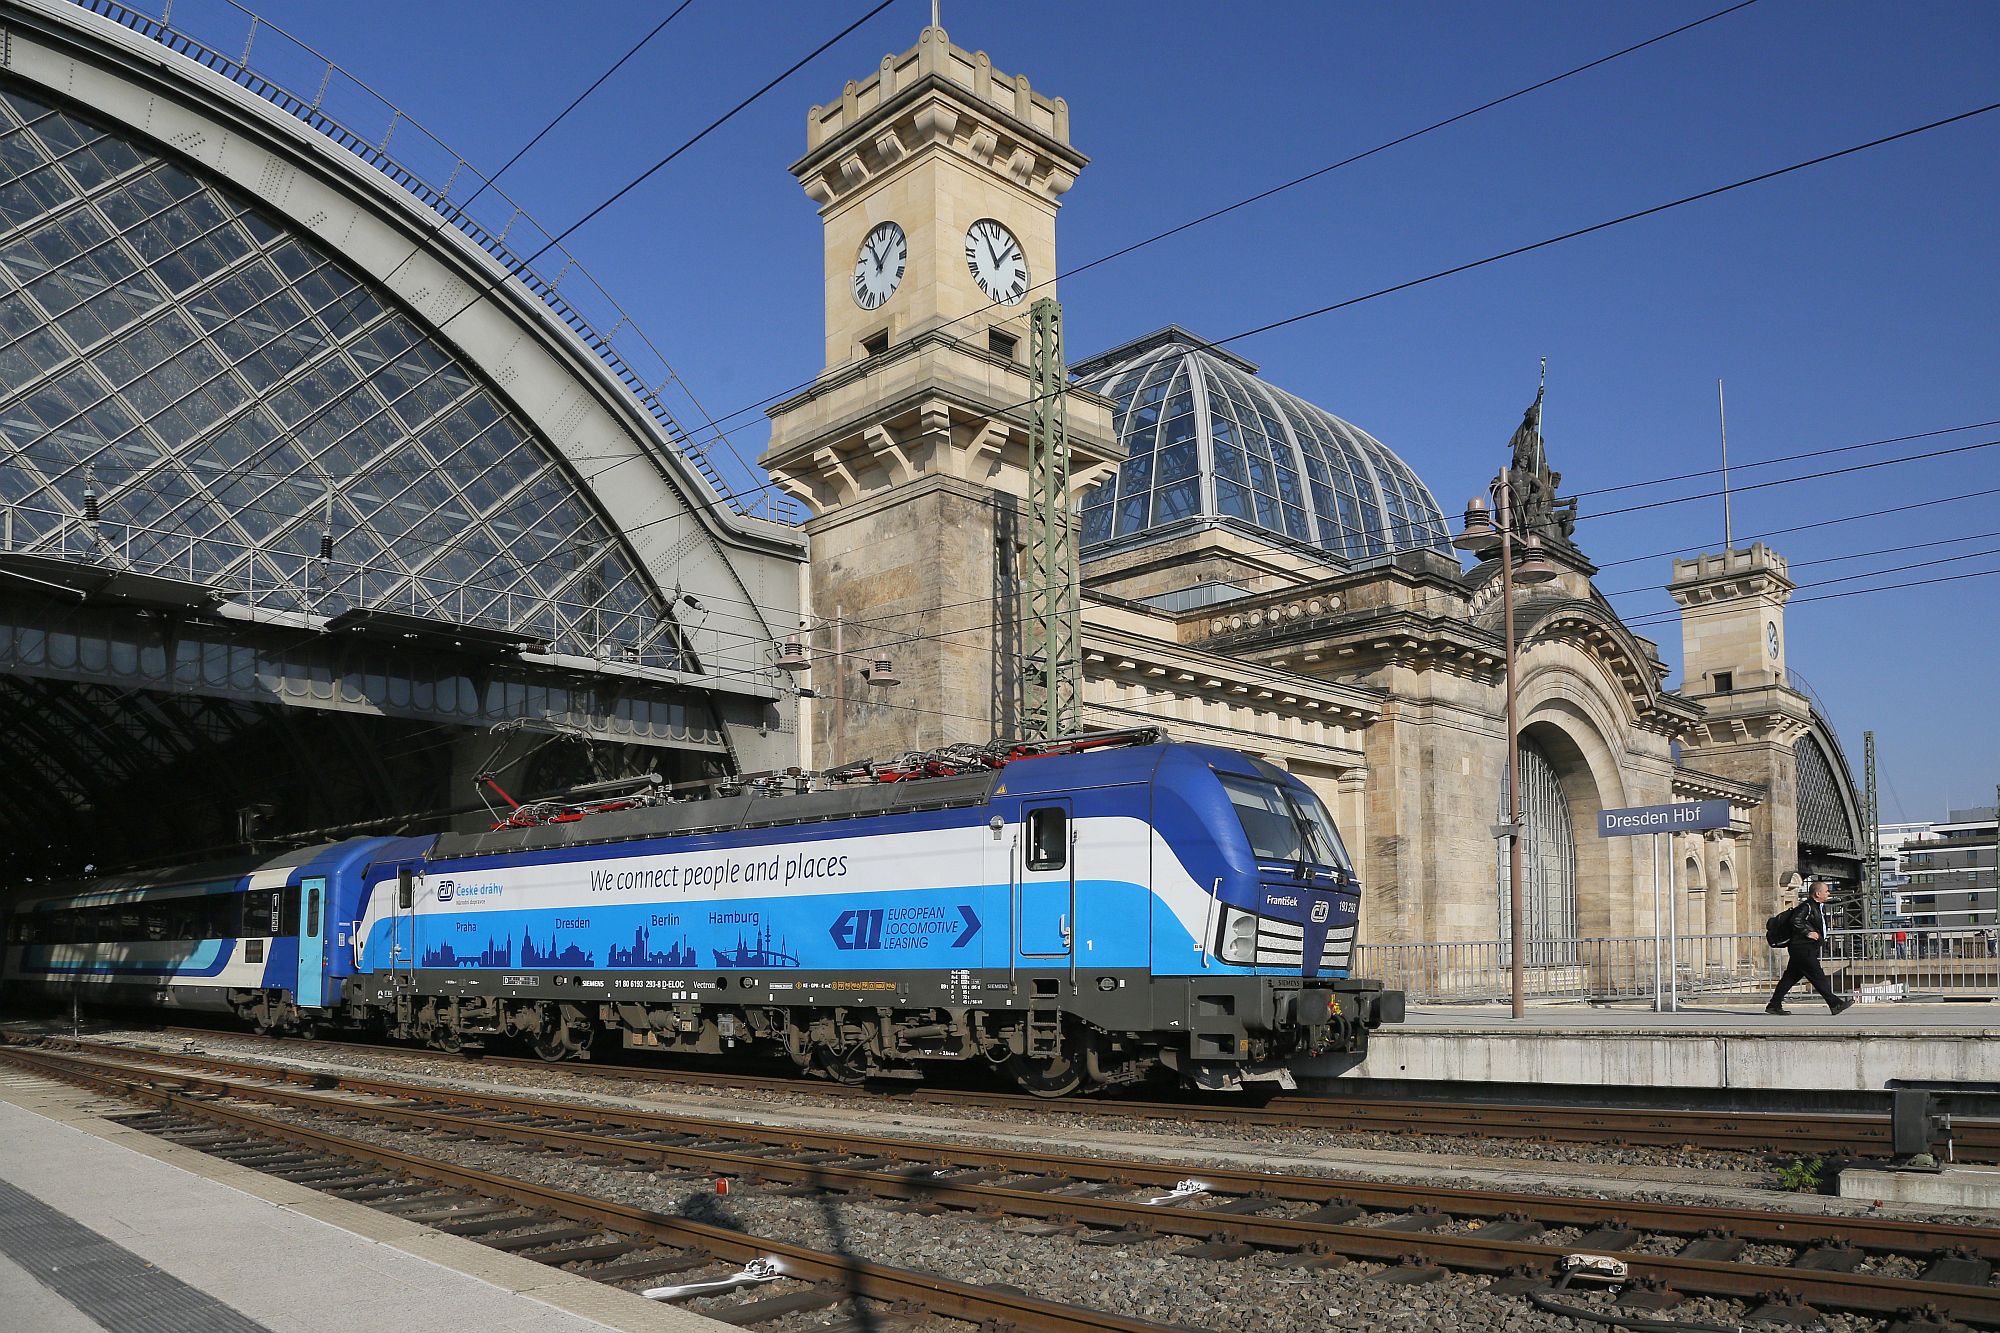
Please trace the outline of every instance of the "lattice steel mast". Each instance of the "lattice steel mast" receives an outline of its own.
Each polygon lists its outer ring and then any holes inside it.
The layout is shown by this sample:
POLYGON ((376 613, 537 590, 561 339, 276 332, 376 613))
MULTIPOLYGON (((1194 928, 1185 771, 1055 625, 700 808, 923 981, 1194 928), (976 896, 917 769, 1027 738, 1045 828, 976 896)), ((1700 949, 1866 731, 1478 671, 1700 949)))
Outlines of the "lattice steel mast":
POLYGON ((1081 653, 1079 640, 1075 526, 1069 508, 1070 458, 1067 422, 1067 373, 1063 355, 1060 305, 1054 298, 1040 298, 1031 307, 1030 371, 1033 406, 1029 444, 1030 515, 1028 592, 1030 633, 1024 681, 1023 718, 1042 737, 1072 734, 1080 728, 1081 653))
POLYGON ((1872 730, 1864 732, 1864 791, 1863 830, 1866 858, 1865 900, 1863 914, 1864 926, 1872 930, 1882 925, 1882 887, 1880 829, 1878 807, 1877 762, 1875 736, 1872 730))

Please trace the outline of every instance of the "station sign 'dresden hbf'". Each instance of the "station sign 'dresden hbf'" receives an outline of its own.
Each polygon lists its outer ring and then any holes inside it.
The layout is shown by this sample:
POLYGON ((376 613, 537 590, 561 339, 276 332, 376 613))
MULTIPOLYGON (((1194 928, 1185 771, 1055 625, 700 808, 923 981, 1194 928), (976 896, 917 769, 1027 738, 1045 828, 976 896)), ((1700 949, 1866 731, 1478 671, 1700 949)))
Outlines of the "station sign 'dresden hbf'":
POLYGON ((1698 831, 1730 827, 1731 821, 1730 803, 1725 800, 1698 801, 1601 810, 1598 816, 1598 833, 1604 837, 1631 836, 1698 831))

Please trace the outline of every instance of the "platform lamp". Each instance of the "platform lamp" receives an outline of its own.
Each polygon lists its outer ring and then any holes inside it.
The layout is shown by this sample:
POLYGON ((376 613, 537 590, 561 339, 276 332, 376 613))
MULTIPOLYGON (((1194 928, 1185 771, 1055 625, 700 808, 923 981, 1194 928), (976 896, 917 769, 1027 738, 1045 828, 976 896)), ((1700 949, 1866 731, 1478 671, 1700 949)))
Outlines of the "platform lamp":
POLYGON ((1540 536, 1529 530, 1519 534, 1523 553, 1517 562, 1515 554, 1516 528, 1522 526, 1512 504, 1509 472, 1503 470, 1489 489, 1494 501, 1490 507, 1485 497, 1475 496, 1467 504, 1462 532, 1453 539, 1454 546, 1488 559, 1497 544, 1501 565, 1505 695, 1507 820, 1494 831, 1508 840, 1508 880, 1511 1012, 1513 1018, 1524 1017, 1524 927, 1522 821, 1516 669, 1517 648, 1513 606, 1513 586, 1543 584, 1556 578, 1560 571, 1546 558, 1540 536))
MULTIPOLYGON (((847 696, 843 685, 845 671, 837 668, 845 660, 861 660, 866 663, 859 671, 872 689, 885 689, 902 683, 887 654, 872 650, 865 656, 846 653, 843 641, 844 611, 837 606, 835 615, 830 621, 819 618, 818 626, 802 622, 800 634, 788 637, 780 643, 773 664, 777 669, 796 676, 811 669, 816 659, 835 664, 836 689, 831 697, 834 705, 833 769, 840 769, 845 763, 845 704, 847 696), (805 640, 815 628, 831 628, 832 651, 813 655, 808 651, 805 640)), ((801 698, 821 697, 813 690, 800 686, 801 698)))

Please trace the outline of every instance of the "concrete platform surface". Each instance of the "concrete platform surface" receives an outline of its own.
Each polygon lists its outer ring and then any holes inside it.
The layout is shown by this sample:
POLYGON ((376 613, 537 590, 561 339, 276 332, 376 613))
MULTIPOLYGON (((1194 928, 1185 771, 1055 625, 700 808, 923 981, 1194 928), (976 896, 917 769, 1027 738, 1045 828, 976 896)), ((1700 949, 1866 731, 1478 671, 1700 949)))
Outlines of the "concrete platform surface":
POLYGON ((101 1117, 124 1109, 73 1088, 0 1065, 0 1327, 82 1333, 98 1329, 160 1333, 314 1333, 390 1328, 479 1329, 483 1333, 719 1333, 728 1325, 437 1232, 155 1139, 101 1117))
POLYGON ((1866 1167, 1850 1167, 1840 1171, 1836 1189, 1840 1197, 1912 1204, 1987 1209, 2000 1208, 2000 1168, 1986 1167, 1948 1166, 1939 1171, 1899 1171, 1866 1167))
POLYGON ((1763 1013, 1761 997, 1749 1005, 1684 1000, 1679 1012, 1657 1013, 1648 1006, 1534 1005, 1517 1021, 1504 1006, 1414 1006, 1406 1023, 1377 1030, 1365 1060, 1353 1067, 1303 1065, 1302 1075, 1408 1081, 1790 1091, 1804 1086, 1830 1092, 1875 1092, 1902 1082, 2000 1085, 2000 1007, 1992 1004, 1856 1005, 1835 1018, 1816 998, 1787 1000, 1788 1018, 1763 1013))

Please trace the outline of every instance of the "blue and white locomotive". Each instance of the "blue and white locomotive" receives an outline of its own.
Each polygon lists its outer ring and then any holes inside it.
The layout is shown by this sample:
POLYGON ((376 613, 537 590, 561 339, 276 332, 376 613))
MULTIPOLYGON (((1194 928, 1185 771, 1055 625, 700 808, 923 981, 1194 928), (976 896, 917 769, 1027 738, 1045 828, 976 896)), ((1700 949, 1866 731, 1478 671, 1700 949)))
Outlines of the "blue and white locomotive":
POLYGON ((1236 751, 1133 735, 1017 749, 991 761, 782 796, 760 789, 468 835, 360 839, 181 874, 106 879, 11 907, 3 978, 29 992, 232 1012, 268 1031, 368 1028, 447 1049, 516 1037, 550 1060, 583 1057, 601 1040, 675 1053, 763 1052, 837 1080, 917 1076, 927 1062, 986 1060, 1044 1096, 1138 1081, 1164 1068, 1206 1088, 1286 1077, 1289 1062, 1309 1054, 1362 1051, 1371 1028, 1402 1017, 1402 995, 1348 976, 1361 892, 1331 816, 1310 789, 1278 768, 1236 751))

